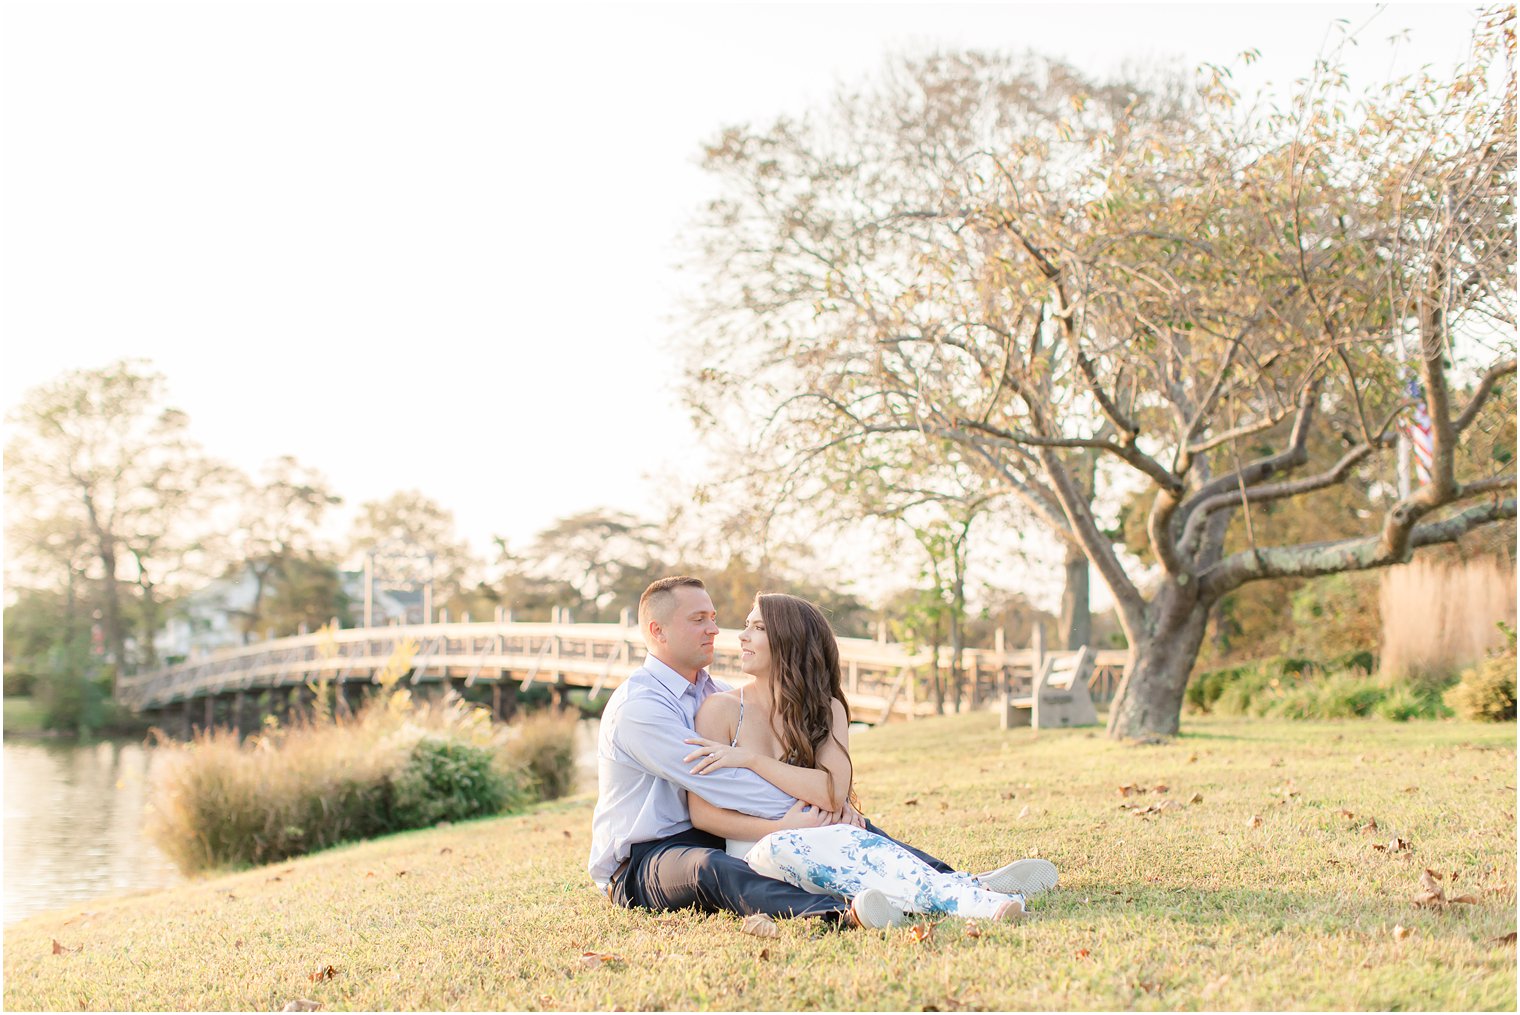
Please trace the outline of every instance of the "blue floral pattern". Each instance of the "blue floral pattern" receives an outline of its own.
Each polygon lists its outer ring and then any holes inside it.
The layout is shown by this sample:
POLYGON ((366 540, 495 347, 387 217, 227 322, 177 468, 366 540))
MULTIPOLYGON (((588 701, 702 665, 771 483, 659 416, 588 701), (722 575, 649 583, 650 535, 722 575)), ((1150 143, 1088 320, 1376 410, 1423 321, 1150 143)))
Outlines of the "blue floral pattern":
POLYGON ((852 825, 834 825, 770 833, 748 850, 743 859, 757 872, 815 893, 850 899, 867 887, 881 890, 898 908, 908 912, 982 918, 995 918, 998 909, 1014 897, 982 888, 971 875, 960 872, 941 874, 891 840, 852 825))

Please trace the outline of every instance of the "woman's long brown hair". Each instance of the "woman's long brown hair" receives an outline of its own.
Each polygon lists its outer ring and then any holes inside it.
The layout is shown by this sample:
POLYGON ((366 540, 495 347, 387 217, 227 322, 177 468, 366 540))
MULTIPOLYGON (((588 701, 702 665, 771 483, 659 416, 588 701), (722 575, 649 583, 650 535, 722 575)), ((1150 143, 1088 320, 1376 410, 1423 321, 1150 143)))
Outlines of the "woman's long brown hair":
MULTIPOLYGON (((759 593, 754 600, 764 622, 772 660, 771 679, 775 701, 773 720, 786 762, 803 767, 829 769, 818 764, 818 754, 832 735, 832 702, 837 699, 844 707, 847 723, 850 709, 843 693, 838 642, 825 616, 817 606, 803 598, 781 593, 759 593)), ((850 764, 848 800, 858 808, 853 786, 853 768, 850 764)))

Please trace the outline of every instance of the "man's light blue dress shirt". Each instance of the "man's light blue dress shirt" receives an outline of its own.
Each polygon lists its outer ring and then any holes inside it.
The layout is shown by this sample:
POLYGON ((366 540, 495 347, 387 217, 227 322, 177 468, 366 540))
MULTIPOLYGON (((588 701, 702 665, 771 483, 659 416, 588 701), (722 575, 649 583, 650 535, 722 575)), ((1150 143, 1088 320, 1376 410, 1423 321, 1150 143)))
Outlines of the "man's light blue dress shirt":
POLYGON ((694 719, 699 706, 711 694, 729 689, 702 670, 693 684, 649 654, 640 668, 612 693, 602 717, 598 746, 598 797, 593 818, 593 839, 587 869, 598 886, 604 888, 619 864, 629 857, 632 844, 664 838, 692 827, 685 793, 691 789, 716 806, 772 820, 782 817, 797 800, 747 769, 725 768, 700 776, 690 774, 691 763, 682 761, 694 748, 684 741, 694 735, 694 719))

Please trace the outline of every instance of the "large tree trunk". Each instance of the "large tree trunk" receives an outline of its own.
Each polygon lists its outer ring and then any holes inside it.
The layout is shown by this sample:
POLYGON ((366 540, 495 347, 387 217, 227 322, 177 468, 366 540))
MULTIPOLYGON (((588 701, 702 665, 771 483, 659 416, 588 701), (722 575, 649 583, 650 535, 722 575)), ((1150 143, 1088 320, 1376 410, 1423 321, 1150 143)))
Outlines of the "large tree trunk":
POLYGON ((1065 581, 1060 605, 1059 636, 1062 648, 1069 650, 1079 649, 1090 644, 1092 636, 1092 623, 1090 605, 1090 564, 1085 554, 1079 547, 1068 544, 1064 563, 1065 581))
POLYGON ((1110 711, 1108 730, 1110 736, 1116 738, 1177 735, 1180 717, 1186 686, 1207 628, 1207 622, 1212 603, 1182 592, 1176 585, 1167 585, 1150 606, 1147 636, 1131 645, 1125 675, 1110 711))

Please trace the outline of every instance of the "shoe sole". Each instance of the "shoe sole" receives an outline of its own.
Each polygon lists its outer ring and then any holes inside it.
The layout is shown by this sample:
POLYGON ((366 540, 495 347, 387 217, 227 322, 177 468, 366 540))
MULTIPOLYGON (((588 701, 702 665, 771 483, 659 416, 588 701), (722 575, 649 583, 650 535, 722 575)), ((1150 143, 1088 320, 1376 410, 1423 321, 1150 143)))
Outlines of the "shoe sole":
POLYGON ((883 893, 874 889, 867 889, 859 894, 853 902, 851 908, 859 925, 866 929, 881 929, 899 926, 907 921, 907 915, 891 903, 883 893))
POLYGON ((1047 860, 1036 858, 1031 858, 1014 862, 1007 867, 978 878, 983 887, 1002 894, 1019 894, 1026 898, 1052 889, 1058 884, 1058 873, 1054 864, 1047 860))

